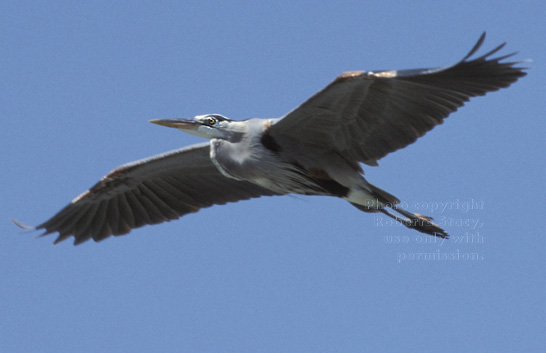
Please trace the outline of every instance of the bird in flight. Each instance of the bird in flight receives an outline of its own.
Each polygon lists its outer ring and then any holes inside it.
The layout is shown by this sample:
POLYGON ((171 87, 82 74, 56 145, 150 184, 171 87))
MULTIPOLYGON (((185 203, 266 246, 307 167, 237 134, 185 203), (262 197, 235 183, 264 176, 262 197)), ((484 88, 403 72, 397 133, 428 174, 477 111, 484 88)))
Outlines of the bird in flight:
MULTIPOLYGON (((471 98, 507 87, 526 74, 518 62, 503 61, 516 53, 492 58, 505 44, 472 59, 485 40, 485 32, 468 54, 454 66, 426 69, 379 71, 355 71, 342 73, 334 81, 282 118, 235 121, 219 114, 198 115, 192 119, 159 119, 151 122, 205 138, 209 141, 122 165, 106 175, 95 185, 77 197, 49 220, 33 228, 46 231, 41 235, 58 233, 55 244, 73 236, 77 245, 88 240, 100 241, 110 236, 123 235, 138 227, 173 220, 202 208, 265 196, 293 194, 333 196, 344 199, 360 210, 369 213, 382 213, 416 231, 447 239, 447 232, 434 223, 432 218, 411 212, 398 206, 399 199, 364 179, 361 163, 371 166, 388 154, 409 145, 437 125, 471 98)), ((18 221, 13 221, 19 226, 29 227, 18 221)))

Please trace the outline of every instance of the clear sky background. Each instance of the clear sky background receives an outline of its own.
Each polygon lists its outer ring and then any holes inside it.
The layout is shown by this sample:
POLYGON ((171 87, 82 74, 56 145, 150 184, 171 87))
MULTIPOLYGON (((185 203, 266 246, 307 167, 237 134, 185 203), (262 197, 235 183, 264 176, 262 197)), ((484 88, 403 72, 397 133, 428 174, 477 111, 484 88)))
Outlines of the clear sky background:
POLYGON ((546 3, 542 1, 270 1, 124 1, 1 2, 0 7, 0 130, 2 199, 0 205, 0 352, 313 352, 539 352, 546 346, 545 194, 546 34, 546 3), (389 222, 385 217, 364 214, 345 202, 331 198, 298 196, 267 198, 206 209, 173 222, 136 230, 126 236, 74 247, 71 240, 52 247, 54 236, 36 239, 37 232, 23 232, 8 221, 12 217, 34 225, 44 221, 113 168, 124 163, 201 141, 197 138, 147 122, 151 119, 192 117, 203 113, 220 113, 234 119, 279 117, 294 108, 344 71, 433 67, 452 64, 464 57, 485 29, 489 33, 481 54, 508 40, 504 53, 519 51, 515 59, 532 59, 530 74, 506 90, 475 99, 416 143, 381 160, 379 168, 364 168, 370 181, 399 197, 411 210, 434 217, 453 237, 445 243, 389 222), (451 260, 422 260, 424 253, 448 255, 451 260))

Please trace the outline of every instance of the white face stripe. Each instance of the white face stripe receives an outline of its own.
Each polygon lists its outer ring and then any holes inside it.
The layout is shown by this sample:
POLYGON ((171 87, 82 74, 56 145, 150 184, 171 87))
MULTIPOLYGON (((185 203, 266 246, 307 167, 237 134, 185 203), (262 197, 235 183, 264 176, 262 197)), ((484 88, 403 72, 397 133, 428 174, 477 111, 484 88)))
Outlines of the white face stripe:
POLYGON ((236 136, 237 141, 240 140, 240 135, 246 131, 245 127, 247 122, 234 121, 226 117, 219 114, 206 114, 204 115, 197 115, 192 119, 194 123, 192 124, 191 128, 179 128, 180 131, 203 138, 210 139, 217 138, 226 140, 230 140, 236 136))
POLYGON ((231 120, 219 114, 206 114, 204 115, 196 115, 193 119, 197 124, 193 124, 191 128, 179 128, 180 131, 202 138, 208 139, 217 138, 225 139, 227 137, 224 124, 232 122, 231 120), (209 119, 214 119, 213 124, 209 123, 209 119))
POLYGON ((215 138, 225 138, 225 132, 221 129, 216 128, 204 125, 200 126, 194 132, 198 133, 195 135, 202 137, 210 139, 215 138))
POLYGON ((211 131, 215 131, 217 130, 206 126, 199 126, 196 130, 182 129, 178 129, 181 131, 188 134, 202 138, 209 139, 214 138, 214 136, 211 136, 211 131))

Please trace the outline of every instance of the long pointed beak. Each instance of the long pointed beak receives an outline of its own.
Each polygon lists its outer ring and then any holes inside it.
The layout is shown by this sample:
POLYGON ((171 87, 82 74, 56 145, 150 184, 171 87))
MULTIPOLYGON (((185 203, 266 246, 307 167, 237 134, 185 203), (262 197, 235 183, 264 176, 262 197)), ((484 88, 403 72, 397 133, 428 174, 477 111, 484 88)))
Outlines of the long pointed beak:
POLYGON ((197 130, 200 125, 200 124, 194 121, 195 120, 177 119, 156 119, 148 121, 150 122, 159 125, 180 129, 187 130, 197 130))

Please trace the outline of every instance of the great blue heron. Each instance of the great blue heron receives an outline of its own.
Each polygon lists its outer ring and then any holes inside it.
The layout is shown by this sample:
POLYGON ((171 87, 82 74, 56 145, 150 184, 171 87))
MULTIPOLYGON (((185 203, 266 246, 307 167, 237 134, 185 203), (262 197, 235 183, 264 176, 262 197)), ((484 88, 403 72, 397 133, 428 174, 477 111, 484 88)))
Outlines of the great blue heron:
POLYGON ((475 59, 469 59, 481 46, 485 37, 485 32, 469 53, 456 65, 441 68, 391 71, 356 71, 343 73, 330 84, 298 107, 280 119, 253 119, 234 121, 218 114, 199 115, 189 120, 179 119, 151 120, 156 124, 175 128, 211 140, 205 143, 198 144, 120 166, 105 176, 50 219, 35 228, 46 230, 43 235, 59 232, 55 244, 74 235, 76 244, 92 239, 99 241, 113 235, 123 235, 138 227, 172 220, 205 207, 263 196, 294 194, 335 196, 346 200, 363 212, 381 212, 410 228, 443 238, 448 236, 447 232, 433 223, 431 218, 410 212, 397 206, 399 199, 368 182, 359 163, 375 166, 382 157, 412 143, 473 97, 506 87, 525 74, 524 68, 514 66, 519 62, 500 62, 515 53, 490 59, 504 44, 475 59))

